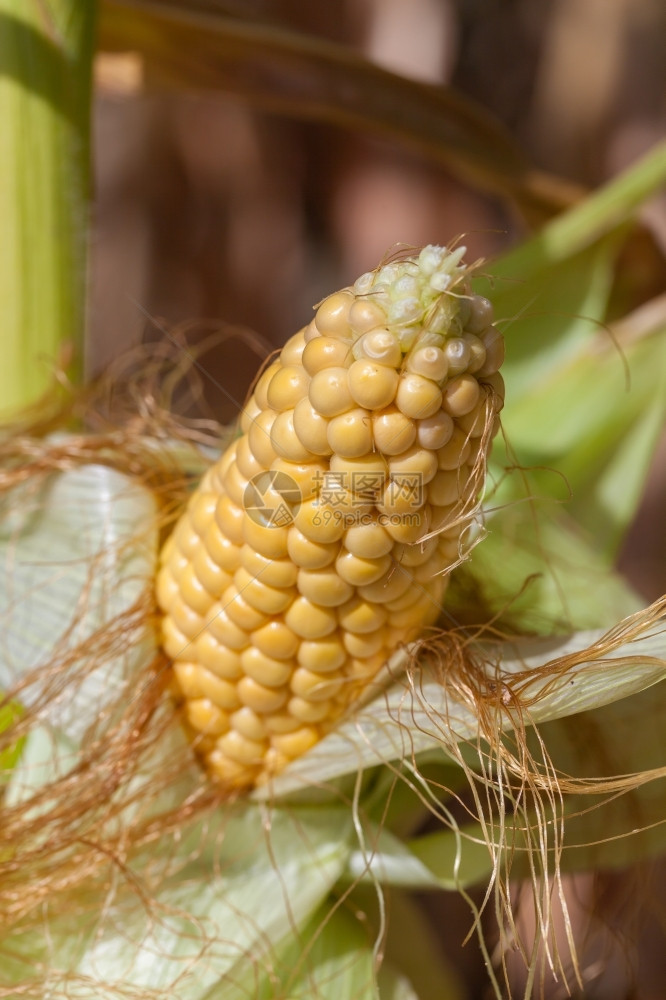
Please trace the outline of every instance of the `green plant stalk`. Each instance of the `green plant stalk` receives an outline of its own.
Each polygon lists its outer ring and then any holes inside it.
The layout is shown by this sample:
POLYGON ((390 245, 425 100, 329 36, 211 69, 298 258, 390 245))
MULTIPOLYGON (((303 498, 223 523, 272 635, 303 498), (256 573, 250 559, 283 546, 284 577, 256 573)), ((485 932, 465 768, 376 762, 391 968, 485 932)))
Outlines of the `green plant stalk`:
POLYGON ((3 224, 0 239, 0 302, 2 306, 2 364, 0 368, 0 416, 7 418, 17 408, 33 404, 52 382, 55 363, 60 363, 75 380, 81 372, 85 306, 87 222, 90 179, 90 103, 96 0, 0 0, 0 215, 3 224))

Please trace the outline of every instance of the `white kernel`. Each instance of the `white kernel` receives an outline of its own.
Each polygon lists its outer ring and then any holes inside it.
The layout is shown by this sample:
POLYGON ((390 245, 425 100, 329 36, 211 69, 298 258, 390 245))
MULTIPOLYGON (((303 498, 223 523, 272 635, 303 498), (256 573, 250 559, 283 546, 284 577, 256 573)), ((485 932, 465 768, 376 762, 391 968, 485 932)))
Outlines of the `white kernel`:
POLYGON ((366 358, 379 364, 393 368, 397 368, 401 364, 402 358, 402 353, 399 341, 394 334, 386 328, 372 329, 359 339, 354 349, 356 359, 366 358))
POLYGON ((470 358, 467 370, 470 374, 475 374, 484 366, 486 358, 486 349, 482 340, 474 334, 466 333, 463 336, 464 341, 469 346, 470 358))
POLYGON ((454 337, 448 340, 445 347, 445 352, 448 363, 449 372, 449 376, 453 377, 467 371, 471 358, 471 353, 469 345, 463 338, 454 337))

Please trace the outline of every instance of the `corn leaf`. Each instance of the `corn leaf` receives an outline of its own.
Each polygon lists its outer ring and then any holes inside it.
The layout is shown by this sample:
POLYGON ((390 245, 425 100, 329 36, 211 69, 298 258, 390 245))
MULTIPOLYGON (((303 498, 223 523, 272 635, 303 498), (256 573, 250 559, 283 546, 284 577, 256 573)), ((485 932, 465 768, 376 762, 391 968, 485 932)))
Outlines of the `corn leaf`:
POLYGON ((96 4, 74 0, 52 0, 47 6, 37 0, 0 0, 0 118, 3 124, 0 133, 0 203, 4 230, 0 242, 0 300, 3 305, 3 363, 0 369, 0 398, 4 416, 35 401, 52 382, 52 369, 66 345, 77 354, 71 372, 80 371, 84 316, 86 226, 89 189, 89 115, 92 50, 96 4))
MULTIPOLYGON (((20 758, 25 741, 25 737, 20 737, 8 746, 0 750, 0 787, 8 778, 10 773, 20 758)), ((17 701, 4 702, 0 695, 0 734, 11 727, 23 714, 23 708, 17 701)))

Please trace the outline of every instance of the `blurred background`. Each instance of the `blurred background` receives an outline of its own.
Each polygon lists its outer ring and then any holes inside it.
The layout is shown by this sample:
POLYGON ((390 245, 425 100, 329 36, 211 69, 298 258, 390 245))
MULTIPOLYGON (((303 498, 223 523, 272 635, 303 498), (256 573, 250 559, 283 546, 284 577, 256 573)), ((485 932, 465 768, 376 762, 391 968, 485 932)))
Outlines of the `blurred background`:
MULTIPOLYGON (((471 258, 496 256, 560 209, 621 170, 666 134, 666 5, 660 0, 344 0, 332 3, 297 0, 203 0, 192 7, 223 12, 242 26, 312 45, 334 45, 342 63, 332 84, 325 72, 305 78, 295 49, 282 61, 263 63, 269 83, 257 97, 255 85, 187 41, 162 51, 137 20, 136 46, 117 45, 113 27, 102 19, 100 52, 96 63, 94 218, 91 279, 89 374, 98 374, 126 349, 172 336, 195 349, 213 332, 224 340, 199 358, 208 373, 206 406, 219 421, 232 421, 262 358, 310 319, 315 302, 374 266, 397 244, 446 243, 461 235, 471 258), (409 140, 410 123, 394 134, 367 123, 383 100, 399 104, 403 90, 377 78, 371 106, 351 71, 345 92, 344 59, 364 59, 405 79, 454 90, 499 142, 488 141, 485 172, 467 175, 436 152, 436 144, 409 140), (514 196, 492 178, 502 173, 506 146, 524 166, 533 198, 514 196), (348 111, 346 120, 322 111, 342 95, 348 111), (269 73, 288 105, 271 106, 269 73)), ((580 996, 618 1000, 664 998, 662 916, 637 905, 636 877, 600 876, 571 879, 570 892, 581 928, 590 920, 588 961, 599 973, 580 996), (641 917, 645 926, 637 937, 633 922, 641 917), (637 952, 622 942, 641 941, 637 952)), ((663 445, 647 490, 641 514, 622 552, 621 567, 648 600, 666 591, 666 449, 663 445)), ((642 227, 617 266, 622 269, 622 311, 666 290, 666 194, 645 208, 642 227)), ((467 903, 454 897, 424 900, 438 942, 447 951, 468 998, 483 997, 488 980, 475 944, 459 949, 471 923, 467 903)), ((561 983, 547 988, 549 998, 568 995, 561 983)), ((512 974, 518 987, 522 973, 517 962, 512 974)))

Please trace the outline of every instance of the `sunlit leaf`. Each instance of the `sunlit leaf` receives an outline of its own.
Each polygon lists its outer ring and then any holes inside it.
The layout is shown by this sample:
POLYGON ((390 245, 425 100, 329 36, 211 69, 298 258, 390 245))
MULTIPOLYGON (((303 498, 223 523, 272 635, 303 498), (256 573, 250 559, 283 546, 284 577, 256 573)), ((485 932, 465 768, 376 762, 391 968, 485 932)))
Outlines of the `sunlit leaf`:
MULTIPOLYGON (((25 737, 21 737, 0 751, 0 784, 6 781, 11 771, 15 766, 20 757, 25 741, 25 737)), ((23 714, 23 707, 17 701, 11 701, 0 705, 0 734, 10 728, 23 714)))

